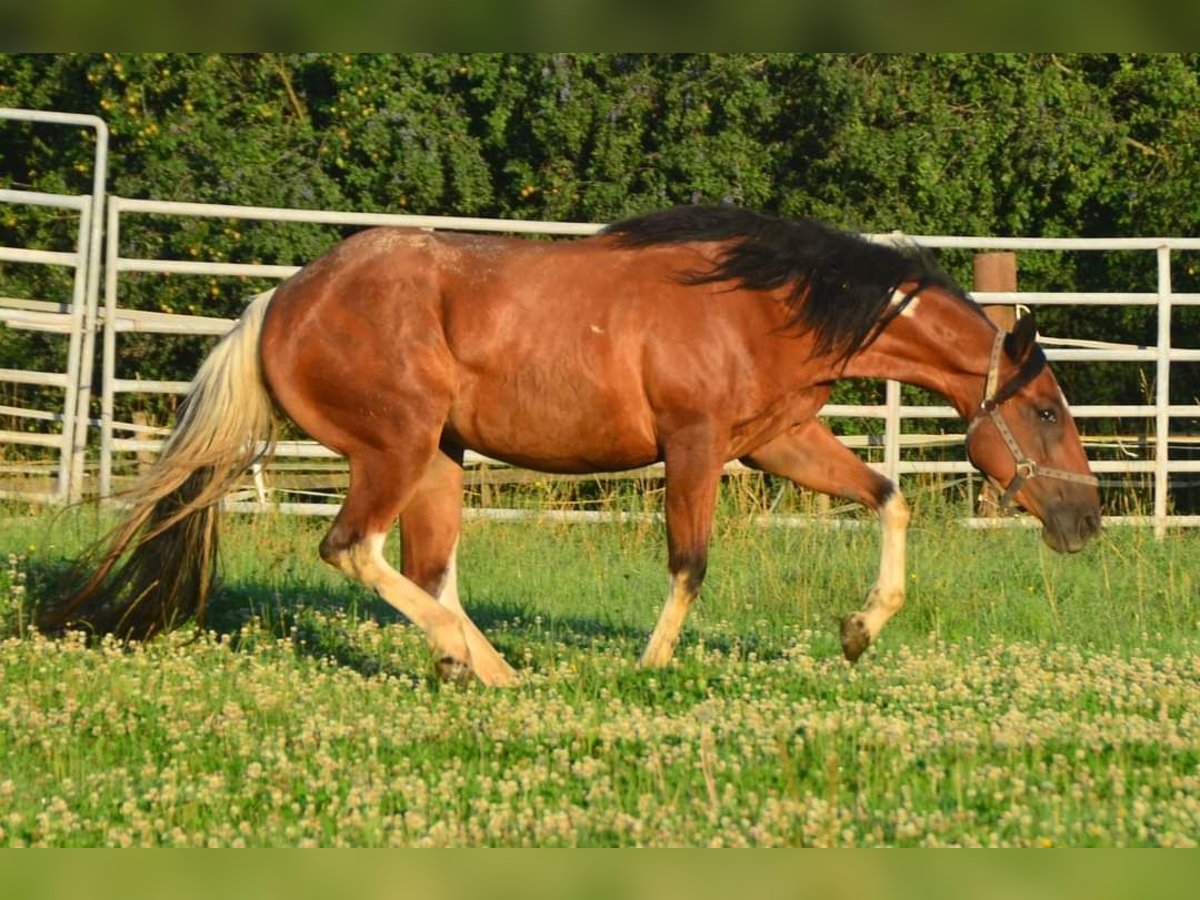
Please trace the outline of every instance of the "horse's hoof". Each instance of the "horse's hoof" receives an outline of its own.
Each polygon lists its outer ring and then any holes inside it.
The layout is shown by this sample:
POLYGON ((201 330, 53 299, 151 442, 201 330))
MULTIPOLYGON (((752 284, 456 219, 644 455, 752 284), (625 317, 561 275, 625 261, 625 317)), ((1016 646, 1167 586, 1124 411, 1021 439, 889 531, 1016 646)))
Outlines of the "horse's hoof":
POLYGON ((436 666, 439 679, 444 682, 462 685, 468 683, 472 678, 473 673, 469 665, 450 656, 444 656, 437 661, 436 666))
POLYGON ((519 682, 518 676, 511 670, 506 671, 486 672, 476 673, 480 680, 486 687, 503 688, 509 688, 517 686, 519 682))
POLYGON ((853 663, 862 655, 870 643, 870 636, 862 619, 858 614, 849 614, 841 620, 841 640, 843 652, 846 659, 853 663))

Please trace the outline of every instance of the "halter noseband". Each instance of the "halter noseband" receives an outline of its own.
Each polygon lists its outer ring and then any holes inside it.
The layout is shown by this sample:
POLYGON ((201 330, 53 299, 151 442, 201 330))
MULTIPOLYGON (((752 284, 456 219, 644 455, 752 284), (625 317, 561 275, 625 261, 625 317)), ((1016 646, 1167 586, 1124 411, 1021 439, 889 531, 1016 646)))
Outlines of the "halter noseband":
POLYGON ((1000 503, 1000 509, 1009 509, 1015 496, 1027 481, 1039 476, 1098 487, 1099 480, 1091 475, 1083 475, 1038 464, 1024 453, 1000 413, 1000 407, 1018 391, 1029 378, 1021 379, 1021 372, 1002 391, 999 382, 999 372, 1006 333, 999 329, 992 347, 983 400, 968 426, 967 437, 968 444, 977 426, 986 418, 991 420, 1016 462, 1016 474, 1006 488, 988 474, 987 478, 1003 492, 1000 503))

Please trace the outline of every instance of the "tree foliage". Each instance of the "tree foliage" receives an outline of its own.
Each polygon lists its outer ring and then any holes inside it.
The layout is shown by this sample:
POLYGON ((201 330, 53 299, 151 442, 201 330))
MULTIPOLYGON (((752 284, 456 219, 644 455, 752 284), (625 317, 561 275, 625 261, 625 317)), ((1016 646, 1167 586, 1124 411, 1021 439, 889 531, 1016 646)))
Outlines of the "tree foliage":
MULTIPOLYGON (((96 113, 112 128, 110 189, 122 196, 274 206, 604 222, 676 203, 729 202, 789 216, 811 215, 860 231, 1041 236, 1194 235, 1200 219, 1200 55, 994 54, 957 55, 577 54, 10 55, 0 58, 0 105, 96 113)), ((169 221, 147 217, 126 223, 121 247, 171 257, 302 264, 339 236, 339 230, 309 226, 261 227, 220 220, 169 221)), ((92 148, 58 129, 0 123, 0 186, 86 193, 92 148)), ((1033 289, 1154 290, 1154 259, 1143 255, 1028 253, 1020 258, 1022 286, 1033 289)), ((167 310, 232 315, 240 308, 248 287, 213 279, 206 288, 149 277, 129 282, 129 302, 167 310)), ((1144 309, 1107 308, 1089 312, 1047 311, 1043 319, 1053 333, 1152 344, 1154 320, 1144 309)), ((194 367, 198 346, 161 340, 133 343, 121 363, 147 377, 176 377, 194 367)), ((1145 374, 1135 366, 1114 366, 1067 373, 1072 386, 1094 400, 1141 398, 1145 374)), ((0 243, 45 247, 68 239, 59 219, 0 206, 0 243)), ((1196 290, 1200 269, 1195 254, 1181 254, 1173 272, 1177 290, 1196 290)), ((2 355, 41 353, 32 338, 0 332, 2 355)), ((0 268, 5 291, 38 290, 34 275, 0 268)), ((969 284, 969 256, 947 253, 942 265, 969 284)), ((1197 329, 1190 310, 1179 310, 1176 331, 1181 344, 1197 329)), ((1200 387, 1185 378, 1177 402, 1191 400, 1200 387)))

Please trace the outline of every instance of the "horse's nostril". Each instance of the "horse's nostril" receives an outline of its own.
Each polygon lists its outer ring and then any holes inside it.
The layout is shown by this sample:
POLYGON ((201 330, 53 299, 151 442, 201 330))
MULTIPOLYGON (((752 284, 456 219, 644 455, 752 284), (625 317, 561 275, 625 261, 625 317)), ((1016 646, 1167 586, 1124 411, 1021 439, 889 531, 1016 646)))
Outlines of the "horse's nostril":
POLYGON ((1089 537, 1099 531, 1100 527, 1100 517, 1098 513, 1093 512, 1089 512, 1082 517, 1080 523, 1080 535, 1083 537, 1089 537))

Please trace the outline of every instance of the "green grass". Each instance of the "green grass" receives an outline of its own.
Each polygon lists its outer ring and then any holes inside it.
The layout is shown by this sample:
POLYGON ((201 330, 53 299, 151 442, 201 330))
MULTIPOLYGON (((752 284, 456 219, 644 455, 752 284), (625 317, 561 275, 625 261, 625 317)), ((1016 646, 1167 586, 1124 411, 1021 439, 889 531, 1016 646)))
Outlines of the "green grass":
POLYGON ((19 625, 61 567, 101 526, 93 513, 5 518, 0 549, 0 615, 10 636, 0 646, 0 844, 11 845, 947 845, 1191 845, 1200 831, 1200 615, 1195 602, 1200 536, 1184 531, 1157 542, 1146 529, 1112 528, 1079 556, 1055 557, 1031 529, 967 530, 947 521, 944 510, 918 507, 911 538, 909 602, 856 667, 841 661, 835 620, 858 605, 878 566, 876 529, 779 529, 754 526, 733 500, 719 518, 705 591, 688 620, 675 664, 657 673, 635 667, 667 588, 661 525, 467 524, 459 559, 463 602, 521 676, 520 687, 501 691, 438 684, 421 636, 378 600, 317 561, 315 548, 326 522, 271 518, 231 520, 224 532, 222 586, 204 636, 182 633, 138 647, 43 640, 19 625))

